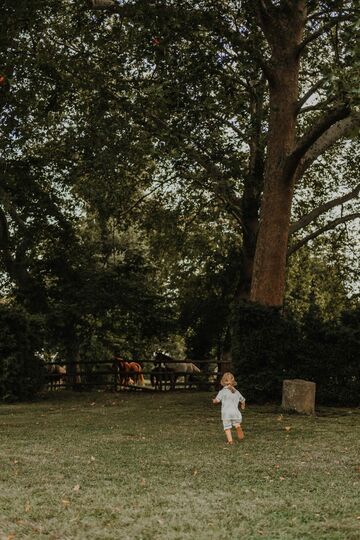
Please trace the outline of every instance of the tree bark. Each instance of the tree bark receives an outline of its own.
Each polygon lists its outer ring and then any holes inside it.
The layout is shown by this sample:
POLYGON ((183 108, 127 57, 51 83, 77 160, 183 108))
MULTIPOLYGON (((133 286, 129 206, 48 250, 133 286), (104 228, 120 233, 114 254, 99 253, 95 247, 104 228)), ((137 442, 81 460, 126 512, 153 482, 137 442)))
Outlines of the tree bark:
POLYGON ((289 178, 286 174, 286 163, 295 146, 296 111, 299 97, 299 56, 297 52, 302 36, 306 18, 305 13, 305 2, 301 0, 294 3, 281 13, 260 14, 260 23, 272 49, 271 68, 272 76, 269 82, 270 107, 268 144, 264 178, 264 189, 261 209, 259 230, 256 250, 250 300, 264 305, 279 306, 283 304, 287 250, 291 209, 294 186, 294 174, 289 178))
POLYGON ((264 138, 262 132, 263 110, 265 84, 265 80, 261 79, 254 90, 250 101, 251 131, 249 159, 249 168, 245 183, 241 204, 242 206, 241 210, 242 220, 241 224, 243 241, 240 270, 240 277, 236 293, 236 299, 241 300, 249 300, 250 296, 258 231, 259 227, 259 216, 261 192, 263 188, 264 172, 264 138))

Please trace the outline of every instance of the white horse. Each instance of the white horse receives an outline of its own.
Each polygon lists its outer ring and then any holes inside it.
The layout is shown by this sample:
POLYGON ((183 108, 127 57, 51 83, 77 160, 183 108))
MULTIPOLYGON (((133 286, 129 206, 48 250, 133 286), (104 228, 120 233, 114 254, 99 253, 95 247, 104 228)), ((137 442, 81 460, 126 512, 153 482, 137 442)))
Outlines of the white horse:
POLYGON ((172 389, 176 388, 175 387, 177 377, 183 375, 185 382, 185 387, 190 384, 191 375, 197 373, 201 373, 201 371, 194 363, 190 362, 182 361, 176 361, 169 356, 161 352, 154 353, 154 363, 159 365, 163 364, 166 368, 175 372, 175 376, 173 380, 173 385, 172 389))

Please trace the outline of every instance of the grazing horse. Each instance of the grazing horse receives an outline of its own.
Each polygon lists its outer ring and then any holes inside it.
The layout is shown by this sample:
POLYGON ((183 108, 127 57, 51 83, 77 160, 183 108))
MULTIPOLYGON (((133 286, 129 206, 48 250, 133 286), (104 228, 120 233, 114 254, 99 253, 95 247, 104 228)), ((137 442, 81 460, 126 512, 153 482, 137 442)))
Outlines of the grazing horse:
POLYGON ((112 369, 115 373, 116 377, 115 388, 117 391, 117 386, 142 385, 143 387, 145 383, 141 365, 136 362, 128 362, 119 357, 114 357, 112 369))
POLYGON ((173 359, 169 356, 161 352, 157 352, 154 356, 154 363, 159 364, 163 363, 166 368, 174 371, 174 380, 172 388, 173 390, 175 387, 176 381, 179 376, 184 375, 185 385, 184 383, 185 389, 187 385, 191 386, 190 382, 191 380, 191 376, 197 373, 201 373, 201 371, 194 363, 185 361, 181 362, 177 361, 173 359))
POLYGON ((144 386, 145 382, 144 377, 142 372, 142 368, 140 364, 136 362, 128 362, 128 371, 131 376, 134 385, 139 385, 144 386))

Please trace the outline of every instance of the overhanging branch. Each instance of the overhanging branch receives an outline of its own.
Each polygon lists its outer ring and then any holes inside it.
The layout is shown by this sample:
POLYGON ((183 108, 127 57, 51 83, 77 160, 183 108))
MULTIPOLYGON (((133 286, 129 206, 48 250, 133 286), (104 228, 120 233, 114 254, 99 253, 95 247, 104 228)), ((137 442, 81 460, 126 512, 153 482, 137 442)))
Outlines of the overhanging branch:
POLYGON ((307 91, 299 100, 297 104, 297 112, 301 112, 300 111, 302 107, 313 94, 319 89, 320 89, 327 80, 326 76, 325 78, 322 78, 307 91))
POLYGON ((295 182, 298 182, 305 172, 317 158, 321 155, 338 141, 343 138, 346 137, 359 130, 360 126, 360 113, 351 113, 350 115, 334 124, 319 137, 311 146, 301 159, 297 167, 295 175, 295 182))
POLYGON ((289 256, 298 250, 305 245, 310 241, 316 238, 322 234, 337 227, 339 225, 351 221, 353 221, 360 218, 360 213, 354 213, 344 216, 340 217, 328 223, 328 224, 321 228, 306 236, 302 239, 289 248, 287 255, 289 256))
POLYGON ((334 17, 320 28, 316 31, 308 35, 302 42, 298 47, 297 51, 299 55, 304 49, 308 45, 329 30, 334 26, 340 22, 349 20, 349 15, 338 16, 334 17))
POLYGON ((340 120, 344 119, 350 115, 350 109, 348 104, 343 104, 339 107, 331 110, 324 114, 308 132, 304 134, 291 154, 287 158, 284 169, 284 180, 292 179, 295 172, 302 158, 310 148, 330 127, 340 120))
POLYGON ((360 184, 358 184, 355 189, 342 196, 336 198, 321 205, 310 212, 294 223, 290 227, 289 234, 293 234, 308 225, 318 217, 331 209, 341 205, 350 200, 358 197, 360 190, 360 184))

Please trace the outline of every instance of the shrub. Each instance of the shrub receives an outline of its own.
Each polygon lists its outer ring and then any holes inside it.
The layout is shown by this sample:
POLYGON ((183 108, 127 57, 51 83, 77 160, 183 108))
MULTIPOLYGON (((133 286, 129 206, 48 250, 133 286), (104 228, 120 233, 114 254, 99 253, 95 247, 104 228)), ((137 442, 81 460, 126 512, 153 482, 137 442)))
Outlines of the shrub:
POLYGON ((234 370, 239 380, 239 386, 248 399, 258 402, 271 401, 281 402, 282 380, 289 378, 300 378, 313 381, 317 384, 317 402, 325 404, 349 405, 360 404, 360 363, 358 353, 360 349, 359 326, 359 310, 344 315, 338 322, 325 322, 311 314, 301 323, 293 319, 289 316, 285 316, 278 310, 252 304, 243 303, 239 307, 234 317, 232 343, 234 370))
POLYGON ((237 310, 234 317, 232 337, 232 349, 234 369, 239 379, 239 385, 248 399, 258 402, 271 401, 278 401, 281 396, 283 379, 295 377, 298 372, 298 366, 302 363, 304 351, 303 337, 299 328, 295 321, 283 317, 279 310, 252 304, 242 303, 237 310))
POLYGON ((7 305, 0 305, 0 400, 4 401, 21 400, 25 400, 34 396, 43 386, 45 382, 45 371, 42 360, 36 355, 36 351, 41 348, 41 326, 40 321, 30 316, 22 309, 18 307, 7 305))

